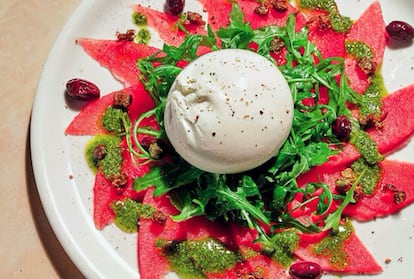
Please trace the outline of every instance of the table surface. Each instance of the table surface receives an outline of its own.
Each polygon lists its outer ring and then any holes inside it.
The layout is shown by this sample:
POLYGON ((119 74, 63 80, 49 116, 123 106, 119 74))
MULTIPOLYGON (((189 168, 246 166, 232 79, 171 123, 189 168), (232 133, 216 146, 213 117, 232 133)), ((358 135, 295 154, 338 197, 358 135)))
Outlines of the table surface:
POLYGON ((28 1, 6 0, 0 0, 0 58, 0 73, 1 95, 0 110, 3 119, 0 123, 0 130, 2 134, 0 140, 0 174, 3 189, 1 193, 0 212, 2 212, 0 236, 0 278, 84 278, 64 251, 53 232, 44 213, 34 181, 30 155, 29 134, 31 107, 38 79, 44 62, 50 49, 60 30, 81 0, 56 0, 52 1, 36 0, 28 1))

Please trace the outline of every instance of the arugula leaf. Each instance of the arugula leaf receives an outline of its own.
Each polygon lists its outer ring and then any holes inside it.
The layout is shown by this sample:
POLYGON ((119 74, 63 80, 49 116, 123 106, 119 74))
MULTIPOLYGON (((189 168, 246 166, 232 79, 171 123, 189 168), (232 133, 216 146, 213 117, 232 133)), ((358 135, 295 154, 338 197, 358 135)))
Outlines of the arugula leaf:
POLYGON ((348 204, 356 201, 354 199, 354 194, 356 186, 358 185, 365 172, 365 170, 363 170, 361 174, 359 176, 354 182, 351 187, 346 193, 345 197, 342 202, 340 206, 333 212, 329 214, 325 220, 325 225, 324 230, 328 230, 332 228, 333 232, 338 232, 339 227, 342 216, 343 211, 348 204))
POLYGON ((177 164, 165 164, 161 166, 154 167, 145 175, 141 177, 137 177, 134 182, 133 188, 138 191, 144 190, 152 186, 155 186, 154 196, 159 196, 181 186, 190 184, 199 178, 203 171, 196 168, 185 163, 182 162, 177 164))
POLYGON ((246 49, 251 42, 255 34, 249 23, 244 22, 244 15, 239 5, 234 1, 230 15, 230 24, 225 28, 221 28, 217 31, 217 35, 221 40, 222 44, 222 48, 233 48, 246 49))
POLYGON ((220 48, 237 48, 246 49, 254 42, 257 46, 257 52, 274 63, 270 43, 275 38, 282 40, 287 50, 287 63, 279 67, 290 87, 294 103, 294 115, 292 128, 289 136, 276 157, 254 170, 238 174, 215 174, 204 172, 188 164, 176 154, 170 154, 173 162, 154 167, 145 176, 136 178, 134 182, 134 189, 142 190, 155 185, 155 195, 169 194, 173 203, 181 212, 172 218, 176 221, 182 221, 196 216, 203 215, 212 220, 231 221, 243 223, 256 230, 259 235, 258 240, 271 250, 276 249, 275 230, 267 232, 262 228, 263 224, 270 225, 273 229, 292 228, 308 233, 319 232, 323 229, 335 229, 340 220, 343 208, 352 200, 351 189, 344 198, 333 195, 325 184, 308 185, 305 190, 298 187, 296 180, 303 173, 327 161, 329 156, 338 152, 330 146, 340 144, 332 133, 331 123, 340 115, 352 116, 346 103, 360 104, 361 98, 347 84, 344 69, 344 59, 339 57, 324 59, 315 45, 308 40, 308 28, 296 29, 294 15, 290 15, 285 27, 269 26, 254 31, 244 19, 244 15, 238 3, 234 2, 230 17, 230 24, 214 33, 208 25, 208 35, 187 35, 183 43, 179 46, 164 45, 161 52, 138 61, 137 66, 140 71, 140 79, 154 100, 157 106, 142 117, 155 115, 160 127, 160 131, 134 126, 134 138, 138 147, 138 134, 144 133, 159 138, 166 138, 163 123, 163 115, 168 92, 175 78, 182 70, 178 66, 181 61, 190 62, 197 58, 200 47, 207 47, 214 51, 220 48), (311 197, 304 200, 302 205, 318 199, 316 214, 322 215, 326 214, 334 200, 343 199, 341 207, 334 213, 329 214, 325 227, 321 228, 316 224, 305 224, 293 218, 287 208, 298 193, 311 197), (329 97, 329 104, 321 103, 320 96, 321 90, 327 90, 329 97))

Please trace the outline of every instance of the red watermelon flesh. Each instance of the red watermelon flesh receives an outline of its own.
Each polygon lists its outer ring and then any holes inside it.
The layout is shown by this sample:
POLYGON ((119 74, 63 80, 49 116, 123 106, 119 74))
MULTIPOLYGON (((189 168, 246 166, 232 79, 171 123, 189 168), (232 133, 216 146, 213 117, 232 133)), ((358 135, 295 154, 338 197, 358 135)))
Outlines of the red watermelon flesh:
POLYGON ((110 208, 108 203, 113 199, 113 194, 110 189, 113 188, 110 181, 106 179, 102 172, 98 171, 96 174, 95 178, 93 194, 94 202, 93 215, 94 223, 97 229, 101 230, 102 229, 113 221, 114 217, 114 212, 110 208))
POLYGON ((348 82, 351 89, 360 94, 363 94, 369 86, 370 84, 369 76, 360 69, 358 65, 358 61, 355 59, 351 57, 346 57, 345 60, 345 72, 348 78, 348 82))
POLYGON ((250 24, 253 29, 257 29, 266 26, 274 25, 279 26, 285 26, 289 15, 294 13, 298 10, 290 4, 287 5, 288 9, 284 12, 279 12, 270 7, 269 14, 261 16, 254 12, 255 8, 259 5, 257 1, 253 0, 237 0, 238 4, 243 12, 245 21, 250 23, 250 24))
MULTIPOLYGON (((414 187, 412 187, 412 182, 414 178, 414 164, 386 159, 380 163, 381 173, 381 178, 372 195, 365 196, 355 204, 349 204, 344 211, 344 215, 360 221, 368 221, 376 218, 388 216, 394 214, 414 202, 414 187), (394 203, 394 196, 397 190, 405 193, 405 200, 399 203, 394 203), (392 184, 395 188, 390 189, 392 184)), ((315 168, 303 175, 298 180, 299 186, 303 186, 307 183, 314 182, 322 182, 328 184, 331 190, 335 191, 336 182, 341 176, 341 172, 345 167, 332 168, 324 166, 323 167, 315 168)))
POLYGON ((330 28, 321 28, 319 22, 319 17, 327 17, 328 13, 322 10, 305 10, 303 17, 306 18, 309 28, 309 40, 314 43, 320 52, 323 58, 336 57, 345 57, 346 52, 345 49, 345 33, 340 33, 335 31, 330 28))
POLYGON ((113 221, 114 217, 114 213, 110 206, 111 206, 112 202, 129 198, 135 200, 142 200, 146 191, 137 192, 133 188, 133 181, 135 177, 141 176, 148 172, 150 168, 149 164, 139 165, 132 161, 131 156, 127 150, 125 141, 121 143, 123 161, 121 171, 127 175, 127 183, 121 190, 117 190, 112 184, 110 180, 105 177, 102 171, 98 170, 95 178, 94 187, 94 221, 95 225, 98 229, 102 229, 113 221))
POLYGON ((159 50, 158 49, 144 44, 139 44, 128 41, 106 40, 101 40, 85 38, 80 38, 76 42, 83 47, 84 51, 100 64, 102 66, 109 69, 116 79, 117 79, 123 83, 125 87, 128 87, 139 83, 138 74, 139 72, 136 66, 136 62, 140 58, 146 57, 155 53, 159 50))
POLYGON ((381 65, 384 54, 386 43, 386 36, 385 25, 382 12, 381 5, 379 1, 374 1, 365 11, 360 17, 359 19, 355 21, 352 27, 348 33, 346 39, 352 41, 361 41, 370 46, 373 52, 374 56, 374 61, 379 65, 381 65))
POLYGON ((136 192, 132 187, 132 179, 130 176, 128 179, 128 183, 125 188, 122 192, 118 192, 114 186, 112 185, 111 181, 106 178, 101 171, 98 171, 95 178, 94 189, 93 191, 94 195, 94 202, 93 215, 94 223, 97 229, 102 230, 106 226, 112 223, 115 216, 113 211, 110 206, 113 202, 127 198, 138 200, 142 199, 143 193, 136 192))
POLYGON ((204 9, 208 14, 208 18, 207 21, 213 31, 217 31, 221 27, 225 27, 230 23, 229 18, 232 7, 232 1, 226 0, 197 0, 203 5, 204 9))
POLYGON ((135 120, 143 113, 153 108, 154 106, 154 102, 141 83, 138 83, 134 86, 119 90, 106 95, 99 99, 94 100, 86 105, 75 117, 68 126, 65 131, 65 134, 70 135, 89 135, 106 134, 107 132, 101 122, 102 117, 106 109, 113 104, 113 99, 115 94, 121 92, 126 92, 132 96, 132 102, 128 109, 128 114, 131 120, 135 120))
POLYGON ((346 52, 344 43, 345 39, 345 35, 341 33, 336 32, 331 29, 320 31, 316 26, 315 29, 311 30, 310 29, 309 38, 317 47, 321 54, 322 58, 337 57, 344 57, 346 52), (333 44, 335 45, 333 48, 333 44))
MULTIPOLYGON (((375 135, 373 137, 377 136, 379 138, 375 140, 383 140, 384 147, 385 146, 389 146, 384 149, 381 149, 382 144, 379 144, 380 150, 392 150, 398 146, 400 146, 400 142, 405 142, 409 136, 410 134, 411 136, 413 128, 409 128, 412 130, 407 130, 402 134, 406 134, 402 137, 399 137, 398 142, 396 141, 398 140, 392 141, 392 139, 391 142, 387 139, 392 135, 385 134, 387 129, 376 131, 370 131, 370 133, 375 135)), ((185 231, 189 228, 196 230, 190 234, 193 237, 198 235, 199 236, 204 234, 204 231, 207 235, 215 233, 205 228, 205 226, 209 227, 209 224, 202 224, 202 221, 201 223, 201 227, 203 228, 197 228, 197 226, 186 226, 185 229, 180 229, 180 228, 177 230, 176 224, 169 227, 169 232, 165 232, 165 236, 171 235, 171 237, 184 237, 182 236, 188 237, 187 233, 183 231, 185 231), (196 231, 200 229, 201 233, 196 231)), ((102 205, 106 203, 104 199, 109 200, 111 199, 111 193, 107 191, 107 186, 105 189, 105 184, 109 183, 107 182, 109 181, 104 181, 102 175, 98 174, 96 180, 97 182, 95 186, 96 195, 94 196, 98 195, 99 197, 100 198, 96 199, 100 201, 95 203, 98 204, 102 205), (98 176, 102 176, 99 179, 98 176)), ((344 156, 338 160, 339 164, 333 164, 330 168, 326 169, 326 173, 335 173, 335 167, 342 166, 343 166, 345 161, 342 160, 348 160, 346 161, 351 162, 359 156, 359 154, 349 145, 345 147, 345 150, 348 150, 348 153, 340 153, 345 155, 347 156, 344 156)), ((346 249, 349 249, 357 255, 361 253, 362 253, 363 256, 366 251, 364 247, 363 247, 358 238, 353 236, 350 240, 349 245, 348 244, 346 249)), ((355 212, 351 210, 349 211, 351 216, 356 216, 356 218, 362 214, 372 209, 372 204, 376 204, 374 203, 378 201, 371 200, 373 201, 363 201, 366 199, 362 199, 363 203, 360 205, 360 209, 356 209, 355 212)), ((383 102, 387 102, 385 101, 389 99, 389 109, 390 107, 390 112, 392 115, 392 109, 394 106, 394 115, 391 119, 391 116, 389 122, 391 124, 399 120, 395 117, 397 117, 397 113, 395 109, 400 103, 398 102, 402 102, 403 98, 401 95, 401 98, 390 99, 388 98, 383 102)), ((362 268, 369 269, 365 272, 370 273, 374 273, 379 271, 375 271, 378 266, 379 265, 374 264, 375 261, 368 263, 368 265, 365 263, 360 262, 356 260, 355 261, 352 266, 358 266, 358 265, 362 268)), ((143 261, 145 262, 146 261, 148 265, 152 267, 152 261, 153 259, 156 267, 159 263, 159 265, 161 272, 165 266, 165 260, 159 259, 159 256, 157 259, 157 255, 153 255, 152 257, 150 256, 149 259, 143 261)), ((124 81, 127 85, 128 83, 127 79, 133 82, 136 79, 131 76, 132 77, 127 77, 129 72, 130 74, 128 67, 125 67, 124 69, 118 72, 114 70, 114 75, 116 76, 115 72, 119 73, 120 78, 118 79, 122 80, 124 79, 124 81)), ((107 211, 103 211, 101 215, 103 216, 97 216, 96 219, 99 219, 100 224, 103 224, 102 227, 105 226, 105 223, 112 218, 111 213, 107 211)), ((143 242, 147 241, 147 237, 151 238, 152 230, 157 231, 152 221, 152 223, 148 224, 147 229, 147 233, 146 235, 144 231, 143 239, 140 241, 143 242), (149 230, 150 232, 149 234, 148 232, 149 230)), ((398 164, 391 164, 390 163, 391 167, 387 164, 390 162, 386 161, 382 164, 383 169, 390 168, 390 170, 394 170, 394 166, 397 171, 399 167, 402 167, 398 164)), ((266 259, 256 258, 251 261, 252 262, 251 266, 259 266, 267 261, 266 259), (260 264, 254 264, 255 260, 256 261, 260 262, 260 264)), ((308 255, 309 251, 305 252, 307 251, 301 253, 302 249, 301 248, 297 255, 302 255, 303 259, 313 259, 311 258, 316 256, 314 255, 308 255)), ((386 201, 388 203, 390 200, 390 192, 384 191, 385 194, 383 194, 381 199, 386 201)), ((226 9, 225 9, 218 11, 218 15, 214 20, 216 20, 218 27, 221 23, 216 19, 220 18, 220 14, 221 12, 224 16, 224 13, 226 13, 226 9)), ((237 271, 229 271, 229 272, 221 276, 224 276, 218 278, 232 278, 231 276, 237 273, 231 273, 237 271)), ((152 268, 147 272, 143 272, 147 274, 143 276, 149 275, 147 276, 150 276, 145 278, 160 278, 158 277, 151 277, 153 273, 154 273, 152 268)), ((235 270, 249 270, 249 268, 245 265, 241 266, 235 267, 235 270)), ((147 255, 151 255, 151 249, 155 248, 153 247, 147 247, 142 249, 148 249, 146 253, 144 253, 144 256, 147 255)), ((204 2, 208 3, 206 5, 210 4, 212 6, 217 2, 222 2, 220 1, 209 1, 201 0, 200 2, 206 1, 204 2)), ((165 204, 161 201, 161 208, 166 208, 169 206, 165 205, 169 202, 166 201, 165 204)), ((109 101, 107 100, 103 100, 101 104, 102 107, 104 107, 105 102, 109 101)), ((137 170, 132 167, 130 170, 132 174, 133 173, 137 170)), ((330 268, 328 263, 324 263, 327 267, 327 271, 330 268)), ((120 69, 124 66, 116 64, 118 65, 115 65, 120 69)), ((345 271, 353 273, 352 269, 348 269, 345 271)), ((107 46, 107 49, 111 49, 112 45, 111 44, 107 46)), ((96 59, 100 59, 104 61, 108 58, 99 58, 99 57, 96 59)), ((83 122, 87 118, 85 113, 83 118, 83 122)), ((396 178, 395 178, 388 180, 390 181, 399 180, 396 178)), ((142 220, 142 224, 146 224, 146 220, 142 220)), ((109 53, 109 56, 116 54, 116 50, 113 54, 109 53)), ((227 241, 230 241, 231 237, 227 237, 227 241)), ((409 172, 412 169, 407 169, 403 169, 409 172)), ((364 32, 369 32, 365 29, 363 28, 360 30, 365 30, 364 32)), ((402 94, 402 95, 406 94, 410 94, 405 92, 400 94, 402 94)), ((400 133, 393 133, 389 133, 394 135, 400 133)), ((231 1, 223 1, 224 4, 224 2, 228 3, 231 1)), ((407 205, 405 204, 400 206, 402 207, 401 208, 407 205)), ((226 17, 222 17, 228 19, 228 13, 226 17)), ((414 194, 409 193, 410 197, 414 194)), ((364 34, 359 31, 360 32, 356 34, 364 34)), ((389 181, 384 178, 383 182, 384 181, 389 181)), ((285 277, 281 277, 277 276, 277 278, 283 278, 285 277)), ((249 1, 240 1, 243 2, 251 2, 249 1)), ((96 122, 93 123, 95 123, 94 127, 96 128, 96 122)), ((225 4, 224 8, 228 7, 228 5, 226 6, 225 4)), ((135 65, 135 62, 131 64, 131 65, 135 65)), ((92 122, 88 125, 92 126, 92 122)), ((168 266, 167 266, 165 270, 168 270, 168 266)), ((370 23, 371 19, 367 21, 370 23)), ((96 115, 100 115, 99 114, 95 112, 96 115)), ((141 250, 139 250, 139 255, 141 252, 141 250)), ((213 20, 214 19, 210 18, 209 20, 213 20)), ((390 172, 388 175, 391 177, 390 172)), ((399 208, 398 207, 397 211, 401 209, 399 208)), ((95 47, 91 47, 92 50, 95 47)), ((328 47, 326 51, 329 51, 328 47)), ((352 75, 350 79, 353 79, 352 75)), ((106 97, 104 97, 100 99, 104 99, 106 97)), ((79 128, 75 128, 75 130, 77 129, 81 129, 79 128)), ((385 169, 384 173, 387 173, 385 169)), ((382 195, 378 195, 379 198, 382 195)), ((376 210, 379 207, 375 207, 376 210)), ((390 212, 393 209, 389 209, 390 212)), ((375 215, 378 212, 374 212, 375 215)), ((388 117, 384 120, 386 121, 388 117)), ((335 176, 330 176, 331 178, 335 176)), ((367 218, 373 218, 371 217, 373 216, 369 217, 367 218)), ((213 9, 216 10, 220 10, 218 9, 213 9)), ((134 73, 135 77, 137 76, 134 73)), ((381 22, 383 23, 383 19, 381 22)), ((316 39, 317 43, 318 39, 316 39)), ((411 92, 413 91, 411 88, 411 92)), ((81 126, 83 125, 79 125, 79 127, 81 126)), ((167 213, 168 209, 166 209, 167 213)), ((238 243, 237 241, 236 239, 236 243, 238 243)), ((268 278, 272 278, 274 277, 270 277, 268 278)), ((99 51, 103 52, 102 50, 99 51)), ((390 127, 391 125, 387 126, 390 127)), ((332 161, 329 162, 332 163, 332 161)), ((403 187, 405 186, 400 186, 403 187)), ((399 188, 402 189, 404 188, 399 188)), ((348 207, 347 210, 349 209, 348 207)), ((141 263, 141 258, 140 261, 141 263)))
POLYGON ((376 274, 382 271, 381 267, 366 248, 359 238, 358 238, 353 230, 351 234, 345 241, 342 250, 346 255, 346 259, 347 261, 345 266, 338 266, 332 263, 330 256, 323 256, 315 254, 312 247, 328 235, 326 232, 318 234, 301 234, 300 247, 295 253, 301 260, 314 262, 319 264, 325 272, 353 274, 376 274))
MULTIPOLYGON (((139 221, 138 244, 138 263, 141 279, 159 279, 164 278, 164 276, 169 270, 169 265, 165 257, 162 256, 159 249, 155 245, 157 238, 172 239, 182 239, 184 232, 180 224, 172 221, 169 217, 164 224, 160 224, 149 219, 142 219, 139 221)), ((164 196, 156 199, 153 198, 153 189, 149 189, 146 194, 143 201, 145 203, 153 206, 167 216, 178 213, 176 209, 172 206, 167 197, 164 196)))
MULTIPOLYGON (((167 217, 167 221, 162 225, 152 220, 146 219, 140 220, 138 239, 138 260, 141 277, 146 278, 155 279, 164 278, 164 276, 170 269, 167 259, 162 255, 160 250, 155 245, 157 239, 161 238, 167 240, 175 240, 177 241, 191 239, 202 239, 208 237, 212 237, 224 243, 228 248, 236 250, 237 247, 229 228, 210 221, 203 217, 195 217, 182 222, 174 222, 171 218, 167 217)), ((167 216, 174 215, 178 213, 177 209, 171 203, 167 196, 153 197, 153 187, 146 192, 143 203, 152 205, 167 216)), ((225 272, 218 274, 206 274, 207 278, 232 278, 236 274, 241 275, 249 273, 251 270, 243 263, 239 263, 225 272)))
POLYGON ((65 135, 89 135, 106 134, 107 132, 102 125, 101 120, 103 114, 108 106, 110 106, 113 102, 113 95, 106 95, 98 99, 96 99, 86 104, 70 123, 67 127, 65 131, 65 135))
POLYGON ((290 278, 287 273, 286 268, 277 263, 270 258, 260 254, 262 250, 262 245, 256 241, 258 235, 257 231, 249 228, 234 224, 231 224, 231 228, 235 241, 239 247, 239 250, 243 253, 241 254, 251 253, 251 251, 255 251, 259 253, 253 256, 248 256, 245 261, 248 266, 250 266, 251 270, 256 273, 261 275, 264 278, 290 278))
POLYGON ((383 99, 383 107, 384 119, 382 122, 382 128, 378 129, 371 129, 369 133, 372 139, 377 143, 379 150, 382 154, 387 154, 400 148, 405 145, 412 136, 414 132, 414 103, 409 100, 414 100, 414 84, 412 84, 396 91, 383 99))
MULTIPOLYGON (((364 43, 371 47, 374 55, 374 61, 377 63, 378 67, 381 65, 386 45, 386 36, 385 25, 380 4, 379 1, 374 1, 353 25, 347 35, 346 40, 355 41, 359 41, 364 43)), ((369 85, 370 83, 368 79, 369 77, 359 69, 357 60, 352 57, 347 57, 345 61, 346 66, 345 70, 350 82, 350 87, 359 93, 363 93, 369 85)))
POLYGON ((382 171, 382 178, 373 195, 369 196, 365 196, 362 200, 355 204, 351 204, 346 207, 344 214, 361 221, 368 221, 378 217, 382 217, 399 212, 400 210, 414 202, 414 188, 412 184, 414 180, 414 163, 402 162, 391 160, 385 160, 380 164, 382 171), (406 198, 400 202, 395 202, 394 200, 395 196, 400 194, 403 192, 406 198))
MULTIPOLYGON (((376 143, 381 154, 387 155, 395 151, 404 146, 414 133, 414 107, 412 103, 406 101, 414 99, 414 83, 386 96, 383 100, 383 112, 385 116, 382 122, 382 128, 373 128, 368 131, 369 135, 376 143)), ((360 157, 360 153, 350 144, 345 144, 345 145, 338 154, 330 157, 328 161, 321 166, 314 168, 316 172, 318 168, 322 168, 322 172, 332 173, 348 165, 360 157)))
MULTIPOLYGON (((296 8, 289 4, 287 12, 278 12, 273 9, 270 9, 269 15, 261 16, 255 13, 254 9, 259 5, 257 1, 253 0, 236 0, 244 14, 244 21, 250 23, 251 27, 255 29, 265 26, 273 25, 284 26, 289 16, 289 14, 297 12, 296 8)), ((225 27, 229 25, 230 13, 232 9, 232 1, 226 0, 198 0, 204 6, 204 10, 208 12, 208 23, 211 27, 213 31, 217 31, 221 27, 225 27)), ((297 13, 296 20, 296 29, 298 30, 305 25, 306 20, 301 13, 297 13)))
MULTIPOLYGON (((155 10, 151 8, 140 5, 134 6, 134 10, 139 13, 147 15, 148 25, 154 28, 160 36, 163 41, 169 45, 178 46, 182 43, 186 35, 186 33, 178 28, 179 17, 169 14, 155 10)), ((185 25, 186 30, 191 34, 206 34, 206 30, 204 25, 190 24, 185 25)))

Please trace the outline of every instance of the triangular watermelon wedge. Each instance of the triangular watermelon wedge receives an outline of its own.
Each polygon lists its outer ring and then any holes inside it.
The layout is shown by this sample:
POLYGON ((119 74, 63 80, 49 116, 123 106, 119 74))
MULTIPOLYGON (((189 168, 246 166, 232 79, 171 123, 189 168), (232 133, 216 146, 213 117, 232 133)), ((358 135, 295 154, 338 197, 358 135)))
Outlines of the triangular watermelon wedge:
MULTIPOLYGON (((404 146, 412 136, 414 133, 414 107, 412 103, 406 101, 414 99, 414 83, 398 90, 393 93, 386 96, 383 100, 383 111, 384 117, 380 128, 372 128, 367 132, 377 145, 380 153, 386 155, 396 151, 404 146)), ((331 156, 327 162, 320 166, 315 167, 313 171, 317 171, 318 167, 322 169, 317 172, 333 173, 342 168, 349 165, 354 161, 360 157, 359 152, 350 144, 346 144, 340 151, 339 154, 331 156)))
POLYGON ((106 134, 107 132, 102 125, 102 117, 106 109, 113 104, 114 95, 120 92, 124 92, 130 94, 132 97, 132 102, 128 109, 128 113, 131 120, 135 120, 143 113, 153 108, 154 106, 154 102, 140 82, 135 84, 135 86, 126 88, 108 94, 87 104, 75 117, 66 128, 65 133, 67 135, 87 135, 106 134))
MULTIPOLYGON (((374 1, 353 25, 347 35, 346 40, 363 42, 364 43, 371 47, 374 55, 374 62, 379 66, 381 65, 386 45, 386 35, 384 19, 383 18, 381 6, 379 1, 374 1)), ((345 59, 346 69, 346 73, 349 78, 350 87, 359 93, 363 93, 367 89, 370 84, 369 77, 359 69, 357 60, 353 57, 348 57, 345 59)))
POLYGON ((351 204, 346 207, 344 214, 360 221, 368 221, 380 217, 384 217, 398 212, 414 202, 414 188, 412 184, 414 180, 414 163, 402 162, 391 160, 385 160, 380 164, 382 171, 382 178, 374 193, 370 196, 366 196, 356 204, 351 204))
POLYGON ((315 254, 313 248, 327 237, 327 233, 321 233, 317 235, 311 235, 301 234, 300 247, 295 253, 301 260, 314 262, 319 264, 324 271, 342 274, 376 274, 381 272, 382 268, 377 262, 354 232, 353 230, 349 236, 344 240, 342 249, 337 247, 341 251, 330 251, 342 255, 338 258, 332 257, 330 255, 323 256, 315 254))
MULTIPOLYGON (((178 28, 179 17, 169 14, 141 5, 136 5, 132 8, 134 8, 135 12, 141 13, 147 16, 148 25, 156 30, 162 40, 167 44, 175 46, 179 46, 183 41, 186 35, 186 33, 178 28)), ((204 25, 190 24, 185 24, 186 31, 192 34, 205 34, 207 33, 204 25)))
MULTIPOLYGON (((168 197, 164 195, 160 197, 153 197, 153 188, 149 188, 142 203, 151 205, 167 217, 165 223, 159 223, 151 219, 142 219, 139 224, 138 243, 138 261, 141 277, 145 279, 157 279, 164 278, 164 275, 170 271, 170 267, 167 259, 162 254, 161 250, 155 246, 158 239, 181 241, 182 240, 195 240, 210 237, 214 238, 222 242, 230 249, 237 249, 230 230, 228 227, 210 221, 203 217, 196 217, 180 222, 174 222, 169 216, 178 214, 177 210, 171 203, 168 197)), ((233 267, 219 274, 206 274, 206 278, 233 278, 234 274, 244 275, 239 272, 250 272, 250 269, 243 263, 239 263, 233 267)))
POLYGON ((128 41, 106 40, 102 40, 86 38, 78 38, 77 42, 84 50, 88 54, 102 66, 110 70, 116 79, 123 83, 125 87, 128 87, 139 83, 138 74, 139 72, 136 66, 138 59, 151 55, 159 51, 159 49, 143 44, 139 44, 128 41))

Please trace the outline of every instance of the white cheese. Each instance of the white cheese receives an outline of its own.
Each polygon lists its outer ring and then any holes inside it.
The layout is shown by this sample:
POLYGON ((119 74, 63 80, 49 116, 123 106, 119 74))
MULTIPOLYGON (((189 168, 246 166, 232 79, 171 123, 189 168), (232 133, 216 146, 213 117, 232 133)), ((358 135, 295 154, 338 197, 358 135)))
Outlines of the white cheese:
POLYGON ((259 166, 276 155, 288 136, 291 128, 293 116, 293 102, 289 86, 278 68, 268 60, 252 51, 235 49, 226 49, 205 54, 191 63, 178 75, 171 88, 167 99, 164 119, 167 136, 178 154, 182 156, 186 161, 198 168, 208 172, 219 173, 236 173, 252 169, 259 166))

